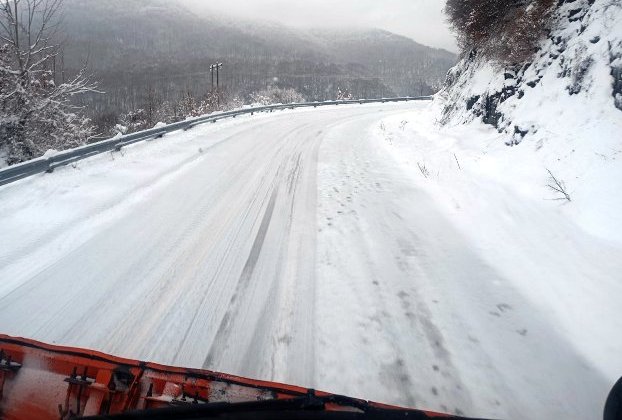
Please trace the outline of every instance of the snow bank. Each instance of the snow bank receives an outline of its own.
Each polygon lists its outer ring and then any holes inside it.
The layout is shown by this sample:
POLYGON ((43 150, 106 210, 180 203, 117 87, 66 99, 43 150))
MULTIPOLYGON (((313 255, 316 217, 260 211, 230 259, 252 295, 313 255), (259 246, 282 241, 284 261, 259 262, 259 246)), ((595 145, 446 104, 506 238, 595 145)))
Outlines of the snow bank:
POLYGON ((595 125, 599 135, 592 141, 550 133, 546 141, 528 136, 518 147, 508 148, 502 140, 507 136, 480 122, 439 128, 434 121, 439 105, 438 101, 426 110, 384 119, 374 130, 379 145, 391 154, 416 185, 436 200, 440 209, 468 239, 473 248, 492 267, 503 274, 517 290, 540 308, 590 363, 597 367, 608 380, 615 381, 622 371, 621 308, 622 294, 622 202, 619 193, 622 189, 622 146, 615 151, 606 148, 615 144, 613 129, 622 132, 622 121, 614 120, 602 127, 595 125), (546 185, 553 183, 547 169, 565 183, 572 200, 568 201, 546 185))
POLYGON ((49 149, 40 157, 44 158, 44 159, 53 157, 59 154, 60 152, 57 150, 53 149, 49 149))
POLYGON ((561 1, 555 13, 553 29, 531 62, 519 67, 505 66, 482 59, 473 52, 449 72, 447 83, 426 115, 412 114, 404 121, 388 120, 377 134, 386 140, 395 155, 443 205, 445 209, 490 260, 490 264, 505 271, 525 294, 548 310, 587 357, 612 379, 622 371, 619 356, 622 350, 622 343, 613 339, 621 330, 619 308, 622 297, 620 250, 622 246, 622 40, 622 2, 609 0, 561 1), (436 116, 442 126, 435 136, 421 136, 422 131, 434 131, 429 120, 436 116), (568 197, 553 188, 565 190, 568 197))

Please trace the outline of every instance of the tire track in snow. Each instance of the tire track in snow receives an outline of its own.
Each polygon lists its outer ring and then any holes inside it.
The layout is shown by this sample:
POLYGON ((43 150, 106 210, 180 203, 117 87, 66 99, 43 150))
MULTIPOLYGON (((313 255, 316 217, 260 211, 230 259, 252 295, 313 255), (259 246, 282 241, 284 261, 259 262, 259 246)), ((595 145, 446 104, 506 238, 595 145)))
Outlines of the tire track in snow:
MULTIPOLYGON (((175 183, 157 182, 165 174, 149 167, 150 155, 141 160, 141 146, 125 156, 145 172, 140 181, 155 180, 149 192, 118 218, 106 221, 71 252, 59 252, 47 269, 27 279, 33 282, 0 302, 0 322, 6 332, 64 344, 93 348, 123 356, 199 368, 211 359, 215 370, 312 386, 317 356, 315 348, 316 317, 315 262, 318 151, 323 139, 337 127, 355 120, 380 117, 377 107, 358 106, 315 112, 275 115, 261 122, 250 121, 216 132, 211 149, 198 141, 185 145, 193 150, 172 156, 175 183), (176 168, 178 156, 195 155, 196 162, 176 168), (235 292, 236 313, 227 311, 235 292)), ((135 195, 137 183, 114 184, 102 199, 92 196, 89 164, 74 175, 68 167, 57 173, 75 179, 86 200, 93 199, 97 208, 115 207, 116 198, 135 195)), ((78 212, 67 215, 67 228, 90 226, 91 218, 75 218, 78 212)), ((95 162, 96 175, 105 176, 107 162, 95 162)), ((23 185, 52 183, 53 178, 31 179, 23 185)), ((51 201, 51 210, 64 211, 63 200, 51 201)), ((156 143, 163 153, 176 142, 156 143)), ((40 249, 49 249, 54 241, 49 235, 40 249)), ((94 220, 104 216, 99 212, 93 216, 94 220)), ((124 163, 120 157, 113 168, 124 163)))
MULTIPOLYGON (((240 183, 245 185, 245 192, 238 196, 245 202, 245 210, 237 213, 238 206, 215 213, 225 214, 229 221, 221 221, 228 233, 222 237, 215 239, 223 253, 220 257, 210 255, 209 260, 215 263, 216 269, 204 279, 210 285, 199 293, 198 299, 189 305, 193 312, 190 322, 181 327, 185 332, 174 354, 174 363, 201 367, 213 343, 217 328, 222 322, 224 315, 229 309, 227 305, 236 288, 244 268, 243 251, 247 255, 251 253, 252 243, 245 249, 250 238, 256 236, 255 226, 260 224, 266 204, 279 181, 283 164, 279 163, 287 153, 287 144, 289 139, 307 125, 303 124, 274 137, 267 142, 256 141, 254 133, 249 131, 251 144, 243 157, 249 161, 242 160, 238 161, 239 171, 230 170, 225 174, 229 179, 221 180, 220 185, 226 189, 233 184, 240 183), (262 175, 252 183, 248 184, 249 171, 262 175), (262 165, 255 164, 260 157, 262 165)), ((234 372, 239 368, 230 357, 221 360, 217 368, 234 372), (229 363, 226 368, 222 363, 229 363)), ((247 293, 243 290, 244 294, 237 296, 240 301, 247 293)), ((262 303, 252 298, 251 304, 262 303)), ((239 332, 234 341, 239 341, 239 332)), ((244 304, 244 310, 249 309, 244 304)), ((236 320, 230 319, 232 323, 236 320)))
MULTIPOLYGON (((67 224, 52 226, 31 242, 27 242, 19 244, 0 257, 0 266, 6 261, 3 269, 8 271, 7 276, 14 277, 16 273, 11 271, 12 266, 33 266, 28 268, 28 274, 31 280, 54 264, 55 260, 49 264, 41 266, 38 261, 34 264, 25 264, 21 259, 25 256, 30 262, 33 251, 43 253, 49 250, 51 242, 64 243, 70 242, 64 239, 71 233, 71 229, 68 230, 68 225, 72 227, 81 227, 93 220, 109 218, 116 213, 120 214, 140 201, 140 197, 149 195, 153 190, 161 188, 163 184, 173 182, 183 176, 192 165, 199 163, 205 156, 200 154, 189 157, 178 163, 172 171, 164 173, 158 173, 135 186, 131 189, 95 208, 90 212, 68 221, 67 224)), ((235 133, 215 142, 202 147, 203 153, 210 151, 235 140, 243 129, 235 133)), ((28 286, 27 282, 18 283, 10 289, 5 290, 6 285, 0 289, 0 299, 4 297, 23 286, 28 286)), ((18 184, 10 184, 3 188, 8 191, 12 188, 17 188, 18 184)), ((83 241, 88 240, 88 235, 76 235, 83 241)), ((78 241, 73 240, 73 246, 77 245, 78 241)), ((101 155, 98 159, 103 159, 104 155, 101 155)), ((20 271, 19 276, 24 275, 20 271)))
POLYGON ((203 364, 204 369, 213 365, 214 360, 220 360, 228 349, 229 339, 231 332, 231 324, 233 319, 235 319, 240 309, 240 303, 239 298, 247 289, 251 279, 267 234, 272 218, 278 193, 278 187, 276 187, 272 193, 257 234, 242 273, 238 281, 236 289, 228 305, 229 308, 225 314, 218 329, 211 348, 203 364))

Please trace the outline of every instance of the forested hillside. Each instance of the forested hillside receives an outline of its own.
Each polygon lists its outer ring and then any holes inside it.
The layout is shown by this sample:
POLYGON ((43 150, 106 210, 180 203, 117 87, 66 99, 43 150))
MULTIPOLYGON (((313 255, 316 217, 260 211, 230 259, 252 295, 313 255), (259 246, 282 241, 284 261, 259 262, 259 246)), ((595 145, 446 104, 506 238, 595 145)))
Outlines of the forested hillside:
POLYGON ((157 122, 169 123, 190 117, 249 104, 334 99, 429 95, 439 91, 448 69, 456 62, 456 56, 448 51, 426 47, 410 39, 377 29, 300 30, 269 22, 251 21, 189 10, 181 0, 54 0, 33 1, 10 0, 0 4, 0 47, 3 52, 0 71, 0 165, 17 163, 40 156, 49 149, 58 150, 116 135, 153 127, 157 122), (223 63, 218 72, 210 72, 210 64, 223 63), (51 113, 51 103, 58 109, 51 113))
POLYGON ((156 0, 139 0, 128 2, 121 0, 66 0, 63 28, 68 41, 64 63, 69 70, 79 68, 85 58, 89 56, 89 64, 106 95, 90 95, 88 103, 98 112, 127 111, 144 106, 148 91, 154 89, 162 101, 177 101, 189 91, 198 98, 212 87, 208 65, 214 62, 222 62, 221 84, 231 96, 236 96, 246 102, 252 93, 270 87, 293 88, 308 100, 334 99, 339 89, 357 97, 433 94, 439 89, 448 69, 455 63, 455 56, 447 51, 426 47, 404 37, 380 30, 299 30, 272 23, 262 23, 195 15, 175 2, 156 0))

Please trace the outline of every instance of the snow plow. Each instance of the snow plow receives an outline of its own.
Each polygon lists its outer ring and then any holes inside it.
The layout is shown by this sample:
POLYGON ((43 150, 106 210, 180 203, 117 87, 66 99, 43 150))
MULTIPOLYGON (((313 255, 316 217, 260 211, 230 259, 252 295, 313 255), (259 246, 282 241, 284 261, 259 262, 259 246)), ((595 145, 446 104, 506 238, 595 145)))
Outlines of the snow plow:
MULTIPOLYGON (((32 340, 0 335, 0 419, 38 420, 101 419, 312 419, 458 419, 462 417, 422 410, 397 407, 295 386, 250 379, 204 370, 173 367, 121 358, 90 350, 50 345, 32 340)), ((622 420, 622 378, 615 386, 606 404, 604 420, 622 420)))
POLYGON ((184 419, 211 418, 244 419, 310 419, 341 418, 424 419, 457 418, 449 415, 426 411, 400 408, 299 387, 238 377, 209 371, 166 366, 111 356, 95 351, 50 345, 31 340, 0 335, 0 419, 49 419, 62 420, 78 418, 101 419, 184 419))

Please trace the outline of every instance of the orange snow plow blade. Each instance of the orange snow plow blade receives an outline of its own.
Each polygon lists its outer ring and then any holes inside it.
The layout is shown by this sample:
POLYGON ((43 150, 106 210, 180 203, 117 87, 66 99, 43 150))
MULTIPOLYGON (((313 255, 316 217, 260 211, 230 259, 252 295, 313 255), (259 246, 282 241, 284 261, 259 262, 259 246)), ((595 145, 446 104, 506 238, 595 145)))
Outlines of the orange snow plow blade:
POLYGON ((164 409, 175 407, 203 407, 250 402, 295 401, 310 397, 322 403, 320 410, 327 411, 380 410, 385 411, 406 412, 409 418, 451 418, 451 416, 431 412, 403 409, 289 385, 248 379, 209 371, 165 366, 116 357, 93 351, 49 345, 30 340, 0 335, 0 419, 65 419, 164 409))

